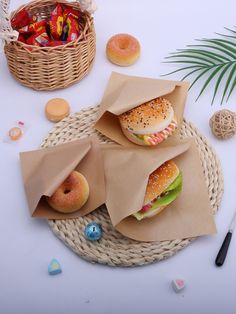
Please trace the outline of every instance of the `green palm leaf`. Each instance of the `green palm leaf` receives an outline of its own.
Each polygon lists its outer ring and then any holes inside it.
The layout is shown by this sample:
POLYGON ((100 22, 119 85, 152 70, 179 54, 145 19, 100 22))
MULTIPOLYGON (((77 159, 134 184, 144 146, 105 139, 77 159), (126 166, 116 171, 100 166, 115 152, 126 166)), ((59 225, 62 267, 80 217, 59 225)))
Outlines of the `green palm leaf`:
POLYGON ((199 65, 193 65, 195 66, 190 66, 178 69, 174 71, 170 72, 166 74, 161 75, 163 76, 167 76, 178 72, 188 70, 186 69, 191 69, 195 68, 202 69, 203 67, 199 65))
POLYGON ((236 39, 236 36, 231 35, 227 35, 220 33, 215 33, 218 35, 228 38, 232 38, 236 39))
POLYGON ((235 49, 230 47, 231 46, 232 46, 236 47, 236 44, 235 43, 228 40, 222 39, 202 39, 202 41, 215 44, 227 49, 233 53, 235 53, 236 51, 235 49))
POLYGON ((236 30, 233 30, 229 28, 225 27, 226 30, 235 34, 236 34, 236 30))
POLYGON ((231 64, 226 64, 226 66, 224 66, 224 68, 221 72, 216 83, 213 96, 211 104, 213 104, 219 87, 221 81, 224 76, 224 75, 231 66, 231 64))
POLYGON ((235 72, 236 68, 236 64, 234 64, 234 65, 230 72, 227 80, 226 83, 223 94, 221 101, 221 105, 222 104, 227 91, 231 82, 231 80, 235 72))
MULTIPOLYGON (((209 60, 209 56, 208 58, 206 58, 202 56, 197 56, 193 54, 180 54, 179 52, 179 54, 174 57, 176 58, 188 58, 195 59, 203 61, 207 63, 215 64, 215 61, 210 60, 212 59, 209 60)), ((173 56, 168 56, 170 57, 166 57, 165 59, 169 59, 173 58, 173 56)))
POLYGON ((210 82, 214 77, 222 68, 225 65, 217 65, 219 66, 215 68, 215 69, 210 75, 207 79, 202 88, 197 98, 197 101, 198 99, 206 88, 210 82))
MULTIPOLYGON (((200 45, 190 45, 187 47, 200 47, 209 48, 211 53, 211 50, 215 50, 225 53, 223 54, 228 54, 226 55, 230 54, 231 59, 232 58, 232 54, 226 50, 221 48, 217 46, 202 44, 198 44, 200 45)), ((222 58, 226 56, 222 55, 222 58)))
POLYGON ((212 104, 214 103, 216 95, 222 90, 221 103, 222 104, 224 100, 228 101, 233 92, 236 88, 236 30, 228 28, 224 28, 231 34, 219 34, 221 38, 206 39, 206 38, 197 41, 200 43, 193 45, 189 45, 184 49, 179 49, 169 55, 164 63, 177 64, 181 66, 178 69, 164 75, 170 75, 184 70, 185 74, 181 80, 195 76, 189 88, 190 89, 200 80, 205 76, 205 80, 196 100, 200 97, 209 86, 211 82, 215 83, 213 90, 212 104))
POLYGON ((185 75, 182 79, 183 82, 188 76, 189 76, 196 72, 200 71, 202 68, 198 68, 194 70, 185 75))
POLYGON ((206 73, 210 71, 211 69, 212 68, 208 68, 204 70, 196 77, 196 78, 192 83, 189 88, 189 91, 193 86, 199 79, 200 78, 206 73))
POLYGON ((234 79, 235 80, 233 80, 231 88, 228 95, 227 100, 227 102, 232 93, 236 85, 236 75, 234 79))
POLYGON ((177 52, 171 54, 179 55, 181 53, 190 53, 194 55, 196 54, 202 56, 200 55, 205 56, 213 60, 220 62, 222 62, 222 60, 230 61, 230 59, 229 58, 219 54, 212 51, 210 52, 206 50, 200 49, 182 49, 180 50, 179 48, 178 52, 177 52))

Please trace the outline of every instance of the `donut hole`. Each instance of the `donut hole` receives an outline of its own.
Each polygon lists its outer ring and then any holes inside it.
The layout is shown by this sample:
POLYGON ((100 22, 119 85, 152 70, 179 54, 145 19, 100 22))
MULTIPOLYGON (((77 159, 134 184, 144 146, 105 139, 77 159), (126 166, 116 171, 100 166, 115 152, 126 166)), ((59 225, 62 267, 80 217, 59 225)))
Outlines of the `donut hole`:
POLYGON ((64 194, 67 194, 71 192, 71 190, 67 188, 67 189, 64 190, 64 194))
POLYGON ((122 38, 121 40, 120 38, 119 44, 119 48, 122 50, 124 50, 128 48, 129 46, 129 40, 128 40, 124 38, 122 38))

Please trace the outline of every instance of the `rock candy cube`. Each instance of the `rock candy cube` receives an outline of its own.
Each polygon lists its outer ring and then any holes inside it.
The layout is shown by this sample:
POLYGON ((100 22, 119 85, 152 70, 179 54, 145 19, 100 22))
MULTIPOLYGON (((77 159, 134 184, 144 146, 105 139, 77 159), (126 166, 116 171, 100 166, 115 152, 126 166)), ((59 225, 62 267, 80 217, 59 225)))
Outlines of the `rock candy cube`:
POLYGON ((185 287, 185 281, 182 279, 176 279, 172 280, 172 288, 173 288, 175 292, 179 292, 183 290, 185 287))

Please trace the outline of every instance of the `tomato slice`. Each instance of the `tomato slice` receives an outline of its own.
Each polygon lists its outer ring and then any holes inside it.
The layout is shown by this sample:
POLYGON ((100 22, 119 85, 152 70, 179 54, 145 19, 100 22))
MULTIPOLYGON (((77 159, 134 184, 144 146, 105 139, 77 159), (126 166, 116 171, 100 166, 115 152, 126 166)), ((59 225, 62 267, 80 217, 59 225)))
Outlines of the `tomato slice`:
POLYGON ((151 204, 146 204, 148 205, 144 205, 140 211, 141 212, 145 212, 149 210, 152 206, 151 204))
POLYGON ((176 122, 174 121, 172 121, 164 130, 153 134, 148 134, 143 136, 143 139, 139 138, 144 141, 146 145, 155 145, 160 143, 165 139, 169 137, 173 133, 177 126, 176 122))

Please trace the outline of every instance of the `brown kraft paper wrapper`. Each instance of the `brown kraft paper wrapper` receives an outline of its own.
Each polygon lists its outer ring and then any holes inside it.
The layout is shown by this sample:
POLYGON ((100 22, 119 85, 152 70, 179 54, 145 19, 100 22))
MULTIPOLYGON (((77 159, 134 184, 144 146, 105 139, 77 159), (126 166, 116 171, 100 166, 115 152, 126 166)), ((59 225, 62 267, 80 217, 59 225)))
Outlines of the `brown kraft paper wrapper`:
POLYGON ((125 236, 140 241, 156 241, 180 239, 210 234, 214 234, 216 230, 199 154, 194 139, 178 142, 153 150, 146 150, 142 148, 125 148, 118 145, 110 144, 103 145, 104 164, 106 181, 106 204, 113 226, 121 233, 125 236), (174 160, 183 175, 183 187, 182 191, 174 202, 169 205, 161 212, 155 216, 138 221, 135 217, 129 216, 142 208, 145 193, 149 175, 157 168, 166 161, 172 159, 174 160))
POLYGON ((32 151, 20 153, 20 157, 22 173, 26 195, 30 212, 33 217, 52 219, 61 219, 74 218, 86 215, 94 210, 101 205, 105 203, 105 184, 103 160, 99 142, 95 136, 92 136, 81 140, 78 140, 48 148, 32 151), (57 212, 50 207, 44 196, 51 196, 60 185, 68 176, 73 170, 77 170, 83 174, 87 180, 89 185, 90 191, 88 200, 82 208, 73 213, 64 214, 57 212))
MULTIPOLYGON (((108 83, 108 84, 101 102, 95 127, 98 131, 114 141, 124 146, 131 146, 136 147, 138 146, 127 139, 124 135, 121 129, 118 117, 119 115, 148 101, 158 97, 162 96, 171 101, 178 124, 178 130, 182 123, 183 115, 189 84, 186 82, 173 81, 149 78, 129 76, 113 72, 112 73, 108 83)), ((165 141, 171 142, 173 138, 178 138, 178 131, 165 141)), ((157 146, 162 146, 162 143, 157 146)))

